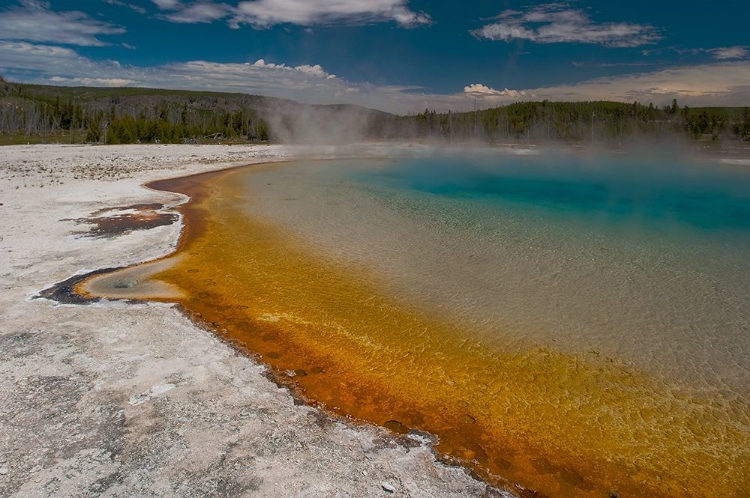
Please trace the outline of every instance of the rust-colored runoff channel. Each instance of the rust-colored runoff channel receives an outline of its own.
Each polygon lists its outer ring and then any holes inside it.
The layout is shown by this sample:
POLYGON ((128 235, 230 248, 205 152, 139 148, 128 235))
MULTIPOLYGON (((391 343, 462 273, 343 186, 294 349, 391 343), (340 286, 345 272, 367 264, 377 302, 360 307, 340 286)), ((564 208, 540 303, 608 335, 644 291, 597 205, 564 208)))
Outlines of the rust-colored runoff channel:
POLYGON ((273 224, 249 216, 243 206, 254 201, 239 179, 253 170, 240 169, 152 183, 151 188, 187 194, 192 200, 180 208, 185 216, 185 227, 174 265, 152 277, 183 290, 179 301, 193 317, 259 357, 270 366, 279 381, 292 386, 308 403, 400 432, 416 429, 439 436, 438 451, 490 481, 526 496, 647 497, 746 496, 750 486, 746 405, 714 397, 689 394, 610 358, 592 354, 571 355, 533 347, 526 350, 502 351, 472 339, 471 333, 438 321, 428 312, 390 298, 369 272, 320 257, 273 224))

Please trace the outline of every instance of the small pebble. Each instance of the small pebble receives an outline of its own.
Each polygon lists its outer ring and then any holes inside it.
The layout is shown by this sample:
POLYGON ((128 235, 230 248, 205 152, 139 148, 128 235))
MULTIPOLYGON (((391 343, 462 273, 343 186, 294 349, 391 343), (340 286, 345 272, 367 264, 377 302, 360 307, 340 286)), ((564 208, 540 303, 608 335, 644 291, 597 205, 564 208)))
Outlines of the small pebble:
POLYGON ((8 474, 9 471, 7 467, 1 467, 0 470, 0 475, 4 475, 8 474))
POLYGON ((395 493, 396 489, 394 486, 387 482, 381 482, 381 488, 385 491, 389 493, 395 493))

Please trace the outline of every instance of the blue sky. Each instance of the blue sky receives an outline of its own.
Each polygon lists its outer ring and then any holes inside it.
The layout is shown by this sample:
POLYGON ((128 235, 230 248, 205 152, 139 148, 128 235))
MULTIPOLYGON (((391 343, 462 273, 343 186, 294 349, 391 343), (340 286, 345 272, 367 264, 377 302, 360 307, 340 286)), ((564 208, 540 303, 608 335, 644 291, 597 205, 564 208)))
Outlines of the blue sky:
POLYGON ((303 0, 0 0, 0 74, 15 81, 65 85, 132 86, 228 91, 283 97, 311 103, 353 103, 400 113, 426 109, 455 110, 495 106, 523 100, 610 100, 650 102, 660 105, 675 99, 690 105, 750 105, 750 2, 739 0, 685 2, 651 0, 542 2, 538 1, 303 0))

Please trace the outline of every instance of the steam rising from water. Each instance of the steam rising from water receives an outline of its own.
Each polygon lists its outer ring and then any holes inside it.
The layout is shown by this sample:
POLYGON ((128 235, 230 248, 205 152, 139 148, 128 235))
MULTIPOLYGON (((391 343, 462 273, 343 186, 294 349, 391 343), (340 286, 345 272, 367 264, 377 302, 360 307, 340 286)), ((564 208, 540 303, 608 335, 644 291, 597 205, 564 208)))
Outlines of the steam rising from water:
POLYGON ((273 133, 272 140, 283 143, 306 144, 348 144, 360 142, 371 135, 371 127, 376 119, 389 114, 356 106, 346 105, 331 105, 327 106, 303 105, 288 101, 278 100, 273 105, 269 99, 269 106, 263 110, 263 116, 269 124, 273 133))

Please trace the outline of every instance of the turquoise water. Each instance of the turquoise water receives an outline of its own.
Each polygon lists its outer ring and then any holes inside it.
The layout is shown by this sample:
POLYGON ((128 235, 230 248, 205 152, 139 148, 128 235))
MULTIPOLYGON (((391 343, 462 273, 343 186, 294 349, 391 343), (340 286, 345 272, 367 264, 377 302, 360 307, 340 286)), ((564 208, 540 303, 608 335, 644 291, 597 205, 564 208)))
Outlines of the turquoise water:
POLYGON ((279 224, 323 256, 373 272, 393 296, 457 323, 486 343, 505 348, 547 347, 573 353, 598 352, 697 389, 725 389, 745 396, 750 385, 750 169, 694 160, 616 155, 587 157, 559 154, 522 155, 490 153, 474 154, 452 151, 429 157, 294 164, 249 175, 245 180, 254 200, 251 213, 279 224))
POLYGON ((707 231, 734 230, 741 236, 750 235, 750 170, 669 159, 613 157, 583 158, 578 157, 522 156, 511 159, 450 157, 404 160, 377 171, 355 171, 349 175, 352 180, 375 185, 407 195, 411 193, 426 193, 447 198, 462 199, 469 203, 493 203, 498 210, 532 208, 539 211, 566 212, 570 217, 624 224, 632 223, 644 229, 679 228, 707 231))

